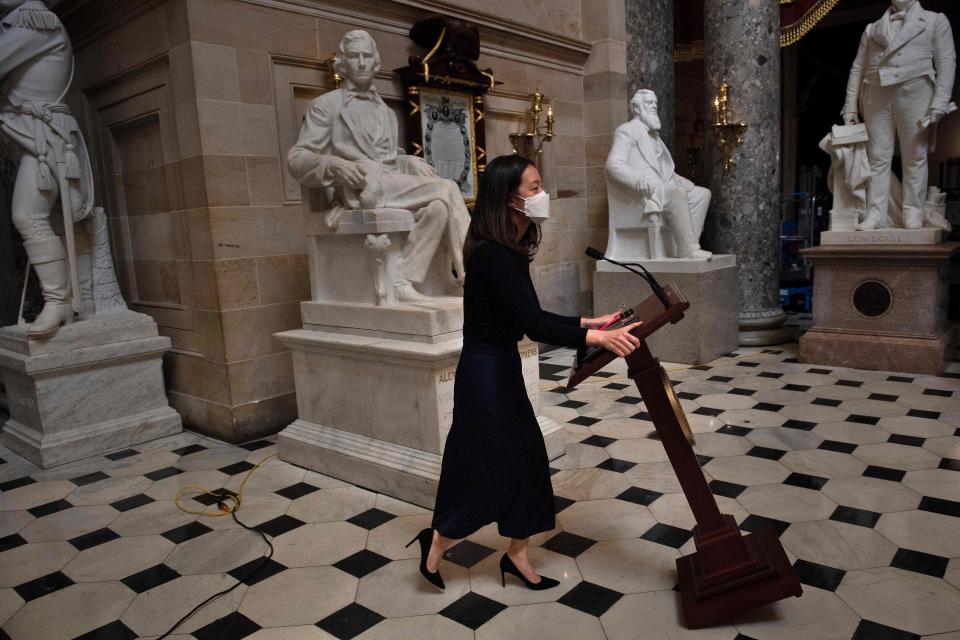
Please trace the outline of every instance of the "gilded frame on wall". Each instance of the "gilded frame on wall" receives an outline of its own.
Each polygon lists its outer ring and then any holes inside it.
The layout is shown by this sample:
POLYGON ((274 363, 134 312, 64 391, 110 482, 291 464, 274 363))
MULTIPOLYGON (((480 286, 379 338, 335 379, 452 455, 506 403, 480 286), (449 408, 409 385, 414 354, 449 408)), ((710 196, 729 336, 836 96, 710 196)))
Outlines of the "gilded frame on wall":
POLYGON ((424 158, 437 172, 439 176, 451 180, 457 184, 465 201, 470 203, 476 199, 480 161, 477 142, 477 114, 474 95, 444 88, 420 87, 408 89, 411 111, 410 125, 416 123, 420 125, 407 133, 412 152, 424 158))

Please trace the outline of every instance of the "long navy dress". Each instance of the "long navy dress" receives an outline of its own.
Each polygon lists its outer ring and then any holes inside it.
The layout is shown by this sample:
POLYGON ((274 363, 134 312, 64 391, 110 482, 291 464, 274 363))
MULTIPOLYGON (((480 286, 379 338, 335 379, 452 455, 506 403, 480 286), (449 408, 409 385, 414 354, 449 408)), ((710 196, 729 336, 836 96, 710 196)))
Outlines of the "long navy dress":
POLYGON ((577 347, 583 345, 587 331, 579 327, 580 318, 556 315, 542 310, 530 278, 528 263, 506 247, 495 242, 483 242, 469 256, 464 287, 464 345, 456 372, 452 425, 445 446, 432 526, 447 538, 465 538, 490 522, 497 522, 500 535, 513 538, 523 538, 555 528, 553 495, 544 440, 524 386, 518 344, 524 333, 533 340, 561 346, 577 347))

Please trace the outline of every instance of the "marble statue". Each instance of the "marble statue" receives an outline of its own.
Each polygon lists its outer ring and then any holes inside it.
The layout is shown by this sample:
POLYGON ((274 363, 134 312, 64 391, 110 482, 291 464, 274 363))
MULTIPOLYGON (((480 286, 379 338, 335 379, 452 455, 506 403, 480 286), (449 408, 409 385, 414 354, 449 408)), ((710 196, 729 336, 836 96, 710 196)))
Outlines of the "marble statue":
POLYGON ((943 14, 924 10, 918 0, 892 0, 892 4, 879 20, 866 27, 850 72, 845 103, 842 112, 843 122, 848 125, 858 124, 862 113, 868 139, 866 146, 870 172, 865 219, 857 225, 857 229, 868 230, 889 226, 888 213, 891 196, 891 161, 898 140, 902 157, 902 224, 906 229, 917 229, 925 225, 925 201, 928 183, 928 154, 936 141, 936 122, 957 108, 950 100, 956 71, 956 55, 950 24, 943 14))
POLYGON ((398 144, 398 124, 395 114, 384 102, 373 85, 373 79, 380 66, 379 49, 366 31, 355 30, 347 33, 338 46, 334 68, 344 79, 344 86, 315 99, 308 110, 297 141, 288 154, 288 166, 292 175, 306 187, 328 190, 331 206, 326 216, 327 225, 335 228, 344 212, 352 210, 404 209, 413 213, 414 225, 407 238, 391 285, 397 302, 428 302, 431 298, 417 291, 413 284, 423 282, 433 259, 443 241, 458 283, 462 284, 464 276, 462 249, 470 217, 456 183, 439 177, 434 169, 422 158, 405 154, 398 144))
POLYGON ((61 325, 73 323, 75 307, 81 320, 103 311, 127 309, 119 292, 110 254, 106 219, 102 209, 94 206, 93 175, 87 151, 78 123, 63 100, 73 77, 73 55, 70 39, 58 17, 40 0, 0 0, 0 118, 0 142, 9 156, 19 160, 12 205, 12 220, 23 239, 27 256, 38 277, 44 301, 43 309, 27 330, 28 337, 50 337, 61 325), (66 248, 51 226, 50 215, 58 200, 64 213, 66 248), (82 300, 74 300, 77 292, 82 300))
POLYGON ((709 191, 676 174, 674 162, 669 151, 659 135, 661 124, 658 116, 656 94, 649 90, 638 90, 630 101, 631 120, 616 128, 613 144, 605 164, 609 210, 609 234, 606 255, 618 260, 660 258, 666 257, 705 260, 713 254, 701 249, 699 243, 711 196, 709 191), (670 241, 666 247, 659 243, 660 224, 668 228, 670 241), (638 232, 643 228, 647 229, 647 243, 638 232))

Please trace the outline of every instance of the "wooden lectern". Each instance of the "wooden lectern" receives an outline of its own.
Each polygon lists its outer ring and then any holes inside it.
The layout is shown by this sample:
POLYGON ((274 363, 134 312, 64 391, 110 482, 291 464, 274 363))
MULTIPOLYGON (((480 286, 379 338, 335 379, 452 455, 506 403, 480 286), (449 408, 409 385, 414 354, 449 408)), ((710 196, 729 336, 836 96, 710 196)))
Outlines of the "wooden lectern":
MULTIPOLYGON (((632 333, 641 340, 640 346, 626 358, 629 378, 634 381, 642 397, 697 523, 693 530, 697 552, 677 559, 678 580, 685 624, 691 629, 728 621, 736 613, 790 596, 800 596, 803 590, 774 530, 760 530, 745 536, 741 534, 733 517, 720 512, 688 440, 693 434, 685 433, 686 419, 665 370, 651 353, 644 339, 666 324, 680 321, 690 304, 676 287, 669 285, 662 288, 669 305, 652 295, 632 309, 635 316, 626 322, 643 321, 632 333)), ((596 348, 578 358, 567 385, 571 389, 614 359, 614 353, 596 348)))

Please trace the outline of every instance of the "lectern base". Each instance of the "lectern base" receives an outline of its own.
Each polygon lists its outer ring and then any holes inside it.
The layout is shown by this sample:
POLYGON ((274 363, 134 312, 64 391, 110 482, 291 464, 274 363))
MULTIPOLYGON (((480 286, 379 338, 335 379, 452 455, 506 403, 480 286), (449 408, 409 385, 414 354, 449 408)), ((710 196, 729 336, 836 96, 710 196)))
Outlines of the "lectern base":
POLYGON ((736 613, 774 602, 789 596, 800 596, 803 590, 774 530, 761 530, 743 537, 742 541, 753 558, 765 558, 769 563, 751 579, 738 572, 732 572, 725 584, 714 581, 707 586, 701 572, 697 570, 700 551, 677 559, 678 578, 685 624, 689 628, 698 628, 718 623, 728 623, 736 613))

